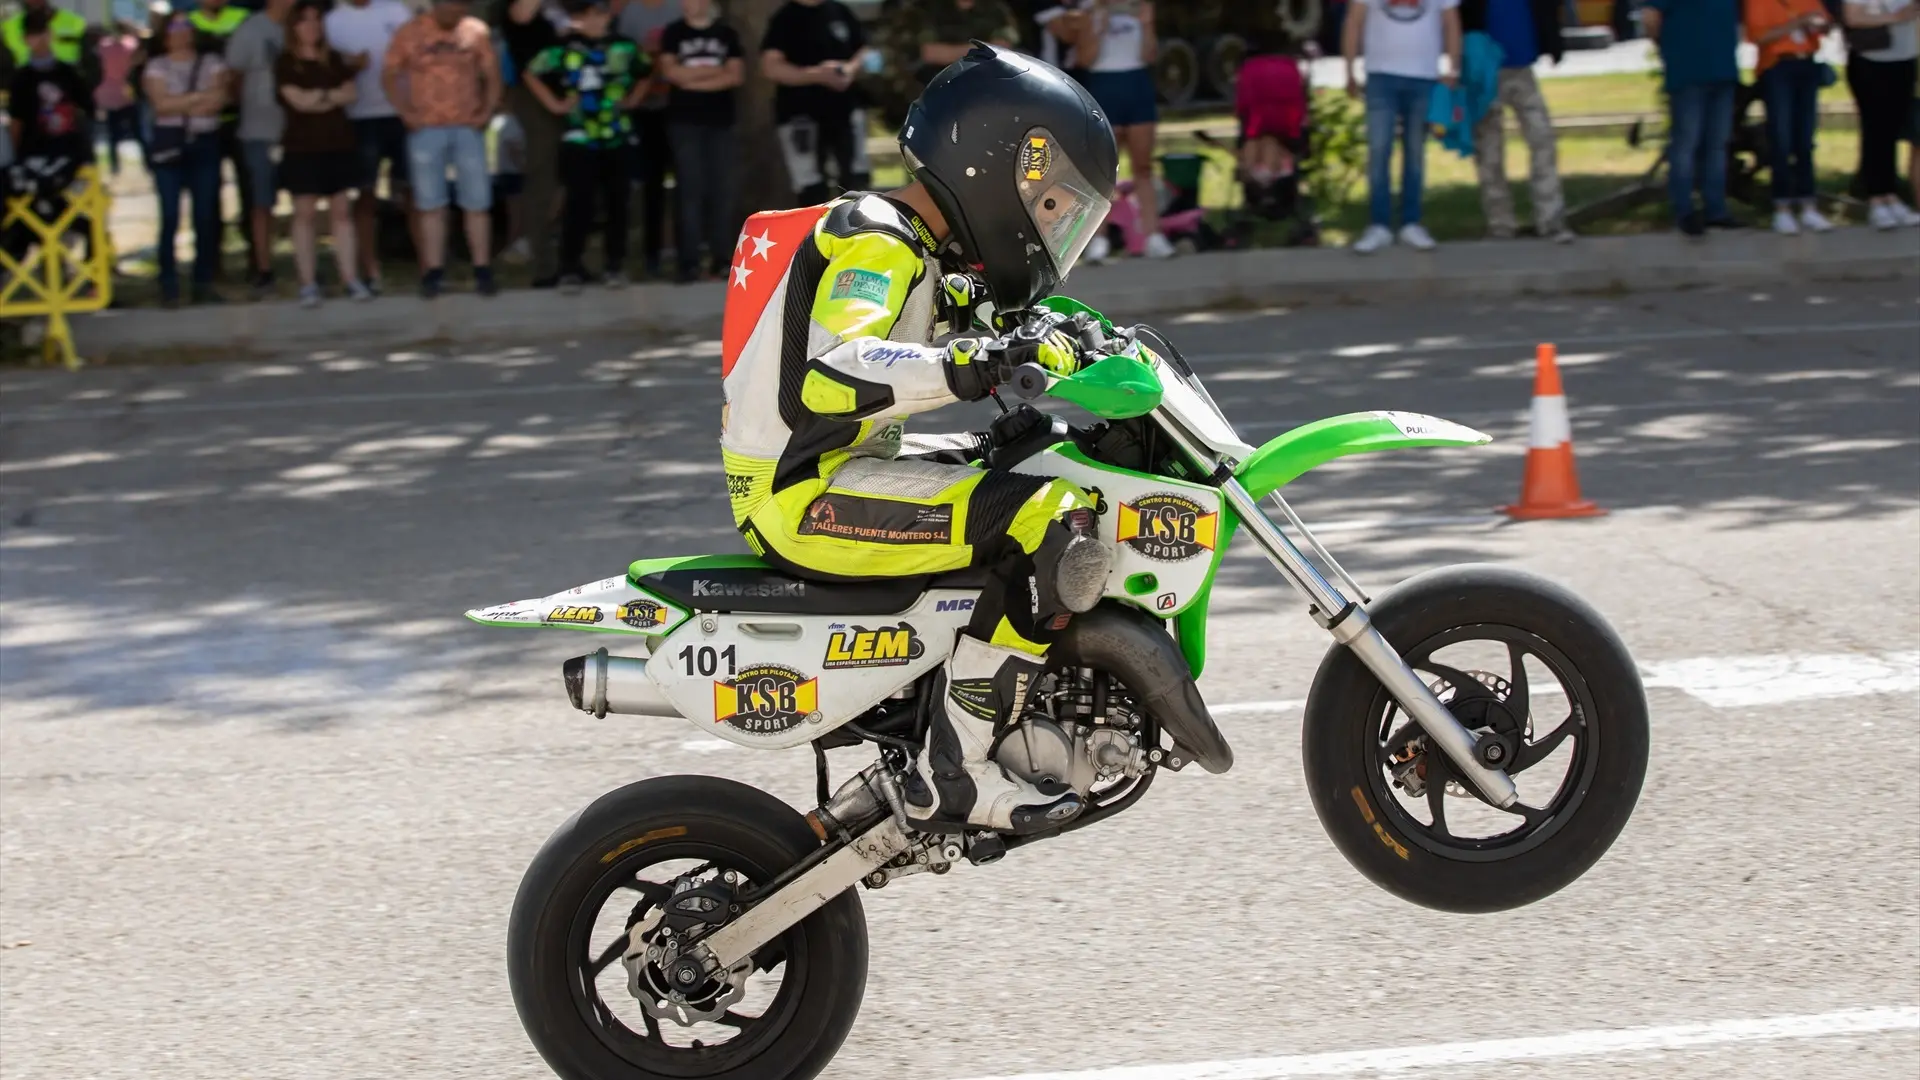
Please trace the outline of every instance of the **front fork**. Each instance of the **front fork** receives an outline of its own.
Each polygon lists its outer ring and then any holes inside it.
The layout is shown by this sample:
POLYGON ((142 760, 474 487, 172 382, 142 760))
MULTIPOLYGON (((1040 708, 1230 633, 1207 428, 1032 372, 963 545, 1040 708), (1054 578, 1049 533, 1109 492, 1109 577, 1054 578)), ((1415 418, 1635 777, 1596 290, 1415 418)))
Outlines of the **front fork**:
POLYGON ((1506 808, 1518 801, 1517 789, 1507 773, 1482 761, 1477 738, 1461 724, 1373 625, 1360 601, 1350 600, 1320 573, 1288 536, 1269 519, 1260 505, 1238 480, 1229 477, 1219 490, 1283 576, 1310 599, 1310 615, 1338 642, 1351 650, 1440 748, 1462 776, 1496 807, 1506 808))

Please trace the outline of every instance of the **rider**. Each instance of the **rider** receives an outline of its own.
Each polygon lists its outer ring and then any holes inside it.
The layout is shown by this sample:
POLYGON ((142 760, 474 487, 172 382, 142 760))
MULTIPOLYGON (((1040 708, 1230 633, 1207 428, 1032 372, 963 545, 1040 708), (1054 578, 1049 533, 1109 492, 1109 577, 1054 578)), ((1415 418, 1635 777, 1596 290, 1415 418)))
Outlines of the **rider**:
POLYGON ((1082 348, 1067 326, 1034 317, 1008 330, 1068 273, 1107 215, 1117 177, 1117 150, 1108 124, 1090 95, 1056 69, 1009 50, 981 44, 936 77, 911 109, 899 142, 914 182, 886 194, 851 193, 824 206, 754 215, 741 234, 731 272, 723 344, 722 450, 735 520, 752 549, 773 565, 813 579, 860 580, 986 568, 990 581, 944 670, 927 743, 906 786, 908 813, 924 828, 1030 830, 1069 819, 1081 804, 1063 785, 1048 791, 1006 773, 989 758, 994 739, 1018 714, 1054 632, 1099 600, 1111 562, 1087 494, 1067 481, 978 467, 987 447, 983 435, 906 436, 904 418, 957 401, 979 401, 1029 361, 1062 375, 1078 370, 1082 348), (989 309, 1005 336, 985 336, 989 309))

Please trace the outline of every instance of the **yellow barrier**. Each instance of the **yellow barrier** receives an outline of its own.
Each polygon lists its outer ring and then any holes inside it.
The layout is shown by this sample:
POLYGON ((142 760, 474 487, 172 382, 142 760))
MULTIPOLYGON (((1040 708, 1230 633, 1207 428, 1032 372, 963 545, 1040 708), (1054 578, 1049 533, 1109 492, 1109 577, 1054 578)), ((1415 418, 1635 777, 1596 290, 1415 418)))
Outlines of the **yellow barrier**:
POLYGON ((42 220, 34 210, 32 195, 10 196, 0 217, 0 233, 12 229, 16 223, 24 224, 36 236, 31 252, 21 261, 0 249, 0 317, 47 316, 48 322, 42 345, 44 358, 63 362, 70 370, 81 366, 74 349, 67 314, 102 310, 110 304, 114 261, 107 225, 111 199, 96 167, 82 167, 66 192, 67 205, 54 221, 42 220), (65 241, 76 220, 85 217, 91 258, 76 258, 65 241))

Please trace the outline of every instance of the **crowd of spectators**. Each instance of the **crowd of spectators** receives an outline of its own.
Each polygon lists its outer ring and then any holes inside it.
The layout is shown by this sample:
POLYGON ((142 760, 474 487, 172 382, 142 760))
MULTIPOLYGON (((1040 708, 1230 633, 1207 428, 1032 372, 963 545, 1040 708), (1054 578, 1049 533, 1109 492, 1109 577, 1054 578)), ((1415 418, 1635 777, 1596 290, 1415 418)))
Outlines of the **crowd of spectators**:
MULTIPOLYGON (((411 251, 424 297, 446 289, 450 230, 463 238, 475 292, 494 293, 493 256, 530 264, 534 285, 576 292, 591 280, 616 289, 628 281, 629 208, 637 199, 641 273, 687 281, 720 276, 733 253, 743 182, 735 100, 751 66, 773 84, 774 135, 798 204, 871 184, 869 104, 857 81, 883 64, 856 15, 839 0, 786 0, 752 44, 726 21, 720 0, 495 0, 477 13, 467 0, 247 0, 253 10, 227 0, 159 0, 149 27, 122 24, 100 31, 44 0, 21 0, 21 12, 0 22, 9 82, 10 141, 16 157, 90 162, 97 125, 116 173, 125 144, 138 145, 159 201, 157 259, 163 301, 183 299, 174 245, 188 205, 195 250, 186 300, 220 302, 223 165, 233 172, 252 293, 274 294, 274 205, 287 194, 300 301, 321 303, 316 250, 323 209, 343 295, 361 301, 381 293, 383 253, 411 251), (665 271, 669 172, 674 176, 673 267, 665 271), (597 231, 600 257, 590 276, 586 257, 597 231)), ((1735 52, 1743 35, 1757 47, 1756 91, 1764 107, 1777 232, 1830 230, 1815 197, 1812 153, 1820 88, 1839 77, 1818 56, 1825 35, 1846 35, 1846 80, 1861 116, 1860 188, 1875 228, 1920 224, 1898 189, 1897 144, 1920 145, 1919 0, 1643 0, 1638 22, 1659 48, 1669 113, 1669 191, 1675 225, 1690 237, 1730 223, 1726 168, 1741 90, 1735 52)), ((1336 7, 1349 94, 1364 103, 1368 223, 1352 247, 1364 255, 1397 243, 1422 251, 1436 246, 1423 223, 1425 143, 1432 131, 1475 160, 1487 235, 1504 239, 1520 232, 1506 175, 1504 111, 1513 113, 1526 148, 1535 235, 1570 241, 1552 120, 1534 68, 1562 58, 1565 0, 1354 0, 1336 7)), ((1003 0, 920 0, 909 68, 924 83, 978 40, 1031 46, 1078 78, 1104 110, 1135 178, 1154 174, 1157 154, 1156 13, 1152 0, 1040 0, 1015 10, 1003 0)), ((1241 178, 1251 200, 1291 179, 1312 148, 1305 68, 1292 41, 1255 41, 1240 84, 1241 178)), ((1087 252, 1095 262, 1112 256, 1111 235, 1137 256, 1172 256, 1160 199, 1141 186, 1087 252)))

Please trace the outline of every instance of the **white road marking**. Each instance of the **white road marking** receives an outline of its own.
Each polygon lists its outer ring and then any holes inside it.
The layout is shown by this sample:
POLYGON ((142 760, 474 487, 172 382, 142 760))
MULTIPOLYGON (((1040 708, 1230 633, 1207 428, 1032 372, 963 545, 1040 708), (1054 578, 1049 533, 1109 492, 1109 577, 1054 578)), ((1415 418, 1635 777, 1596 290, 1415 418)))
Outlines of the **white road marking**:
POLYGON ((1891 1007, 1816 1014, 1627 1029, 1578 1031, 1549 1036, 1168 1065, 1131 1066, 986 1078, 981 1080, 1279 1080, 1283 1078, 1355 1075, 1514 1062, 1683 1050, 1753 1042, 1834 1037, 1920 1030, 1920 1007, 1891 1007))
POLYGON ((1920 692, 1920 649, 1869 654, 1833 654, 1724 656, 1641 664, 1646 686, 1676 688, 1716 708, 1736 708, 1878 694, 1920 692))
POLYGON ((1229 703, 1208 707, 1213 716, 1226 715, 1272 713, 1290 713, 1304 707, 1305 699, 1275 699, 1269 700, 1229 703))

